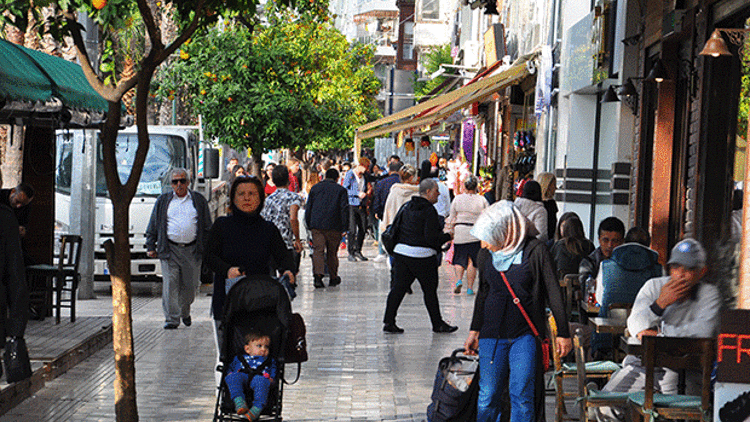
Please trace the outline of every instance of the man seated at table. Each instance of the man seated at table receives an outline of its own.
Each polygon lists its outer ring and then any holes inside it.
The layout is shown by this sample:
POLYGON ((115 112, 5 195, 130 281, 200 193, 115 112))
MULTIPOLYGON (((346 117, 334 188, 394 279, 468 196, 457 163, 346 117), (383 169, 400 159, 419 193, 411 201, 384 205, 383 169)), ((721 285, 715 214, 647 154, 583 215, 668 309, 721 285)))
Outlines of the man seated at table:
MULTIPOLYGON (((673 248, 668 263, 669 275, 648 280, 639 291, 627 322, 627 327, 630 334, 629 343, 640 344, 642 336, 652 336, 661 335, 675 337, 715 337, 718 333, 719 312, 721 305, 719 292, 716 287, 701 281, 707 272, 705 251, 698 241, 688 238, 680 242, 673 248)), ((627 392, 643 390, 645 383, 645 368, 641 363, 640 357, 628 354, 623 361, 623 367, 613 375, 602 391, 607 392, 627 392)), ((655 368, 654 389, 663 394, 677 394, 678 374, 668 369, 655 368)), ((626 420, 626 413, 624 409, 610 407, 603 407, 596 410, 598 421, 626 420)), ((699 379, 688 373, 686 389, 687 394, 696 393, 700 385, 699 379)))
MULTIPOLYGON (((638 227, 634 227, 627 231, 623 245, 614 248, 610 258, 601 262, 601 269, 597 277, 595 296, 600 308, 598 316, 603 317, 611 317, 609 310, 611 304, 633 304, 637 294, 648 279, 663 276, 662 268, 658 261, 659 253, 650 249, 651 237, 645 229, 638 227)), ((592 353, 595 360, 602 360, 612 352, 612 339, 611 334, 595 334, 592 339, 592 353)))
POLYGON ((579 268, 579 280, 585 293, 590 287, 589 283, 594 283, 599 271, 600 263, 604 260, 610 258, 614 249, 623 244, 623 240, 625 235, 625 227, 623 222, 616 217, 608 217, 601 221, 598 228, 598 236, 599 246, 589 256, 582 259, 579 268))

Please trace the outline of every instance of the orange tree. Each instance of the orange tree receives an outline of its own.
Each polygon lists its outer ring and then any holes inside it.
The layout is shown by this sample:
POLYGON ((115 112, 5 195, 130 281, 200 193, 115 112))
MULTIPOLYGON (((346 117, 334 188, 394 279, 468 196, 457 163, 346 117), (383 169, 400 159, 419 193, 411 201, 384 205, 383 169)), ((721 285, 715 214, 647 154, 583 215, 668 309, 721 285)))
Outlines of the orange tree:
POLYGON ((244 25, 228 21, 193 39, 183 49, 183 56, 159 76, 159 96, 181 95, 191 107, 194 113, 202 115, 205 133, 235 147, 249 147, 257 163, 262 152, 278 148, 330 149, 352 147, 355 127, 378 116, 375 98, 381 84, 374 74, 371 62, 373 55, 373 47, 360 44, 351 45, 342 34, 331 26, 326 13, 293 13, 267 10, 270 25, 244 25))
MULTIPOLYGON (((137 187, 149 146, 146 115, 150 86, 157 67, 174 54, 186 55, 179 47, 191 37, 203 32, 221 17, 232 17, 247 22, 254 20, 259 0, 92 0, 0 0, 3 12, 0 16, 0 27, 13 26, 25 32, 30 21, 36 23, 39 35, 49 34, 61 43, 70 38, 75 45, 78 59, 89 83, 109 104, 105 122, 100 128, 106 182, 114 212, 114 242, 108 241, 105 246, 112 285, 113 315, 113 346, 115 354, 115 412, 117 421, 137 421, 135 377, 135 361, 132 330, 130 250, 128 231, 129 223, 129 206, 137 187), (122 98, 132 88, 136 89, 136 122, 138 130, 138 145, 131 173, 124 183, 119 179, 115 155, 115 143, 121 119, 122 98), (87 14, 98 24, 104 40, 100 62, 95 63, 91 60, 82 36, 83 27, 76 21, 79 11, 87 14), (143 48, 117 52, 120 43, 112 42, 113 34, 132 25, 134 21, 142 22, 146 34, 141 40, 143 48), (155 16, 167 7, 179 29, 175 39, 164 39, 155 16), (135 69, 122 78, 115 77, 123 67, 123 57, 135 61, 135 69), (41 19, 41 9, 47 7, 54 12, 47 20, 41 19)), ((315 13, 327 8, 327 0, 285 0, 272 0, 271 4, 279 11, 291 5, 305 13, 315 13)))

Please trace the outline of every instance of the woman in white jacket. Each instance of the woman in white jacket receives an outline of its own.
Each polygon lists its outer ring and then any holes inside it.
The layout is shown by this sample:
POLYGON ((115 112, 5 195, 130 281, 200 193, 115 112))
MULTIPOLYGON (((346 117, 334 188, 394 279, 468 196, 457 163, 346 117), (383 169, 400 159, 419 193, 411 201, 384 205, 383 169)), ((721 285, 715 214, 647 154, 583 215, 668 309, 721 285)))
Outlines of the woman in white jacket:
POLYGON ((529 180, 524 184, 523 191, 523 196, 515 199, 514 204, 520 209, 521 213, 529 219, 535 226, 538 232, 537 238, 542 241, 547 241, 547 212, 542 201, 541 187, 537 181, 529 180))

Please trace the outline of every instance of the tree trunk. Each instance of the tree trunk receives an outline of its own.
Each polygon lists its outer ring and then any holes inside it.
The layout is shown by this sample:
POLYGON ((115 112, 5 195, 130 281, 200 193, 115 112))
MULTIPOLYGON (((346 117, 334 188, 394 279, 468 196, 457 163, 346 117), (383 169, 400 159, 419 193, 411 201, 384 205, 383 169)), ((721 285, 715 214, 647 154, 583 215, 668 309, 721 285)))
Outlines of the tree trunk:
POLYGON ((2 184, 3 188, 13 188, 22 182, 23 157, 24 135, 25 127, 21 125, 10 125, 6 126, 7 130, 4 138, 4 155, 2 158, 2 164, 0 164, 0 169, 2 184))
POLYGON ((101 132, 106 180, 113 208, 114 242, 108 240, 104 245, 111 277, 113 312, 113 347, 115 355, 115 365, 116 377, 114 385, 115 393, 115 407, 116 421, 138 422, 136 395, 134 343, 132 329, 131 284, 131 263, 129 239, 129 206, 133 196, 125 186, 121 185, 117 172, 117 163, 115 157, 115 149, 120 113, 120 102, 114 103, 110 102, 107 119, 101 132))
POLYGON ((250 173, 255 176, 262 179, 262 153, 260 149, 254 148, 251 155, 252 157, 252 169, 250 173))

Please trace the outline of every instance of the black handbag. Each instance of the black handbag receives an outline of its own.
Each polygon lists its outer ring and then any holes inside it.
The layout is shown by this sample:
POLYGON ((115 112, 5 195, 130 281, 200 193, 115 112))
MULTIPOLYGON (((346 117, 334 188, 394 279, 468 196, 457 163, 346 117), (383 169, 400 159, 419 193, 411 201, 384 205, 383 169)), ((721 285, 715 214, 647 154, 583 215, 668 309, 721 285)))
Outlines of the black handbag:
POLYGON ((18 382, 31 377, 32 373, 30 365, 30 361, 27 347, 25 341, 22 337, 12 337, 5 345, 4 362, 7 382, 10 383, 18 382))
POLYGON ((401 217, 406 204, 404 204, 398 211, 392 223, 386 227, 386 229, 382 232, 380 236, 380 240, 384 248, 389 255, 393 255, 394 250, 397 242, 398 233, 398 229, 401 222, 401 217))
POLYGON ((306 328, 305 323, 302 317, 299 313, 292 313, 289 329, 289 334, 286 347, 285 356, 285 361, 289 363, 296 363, 306 362, 308 359, 308 355, 306 346, 306 328))

